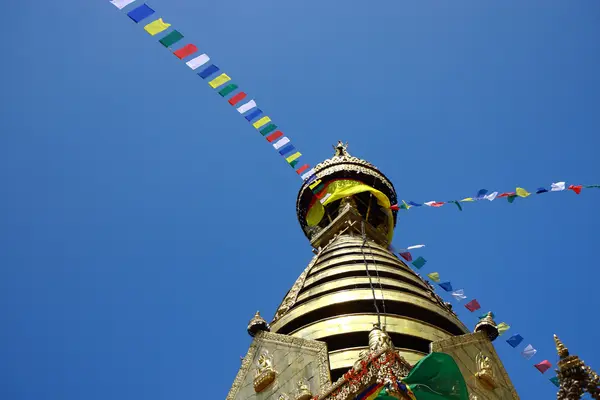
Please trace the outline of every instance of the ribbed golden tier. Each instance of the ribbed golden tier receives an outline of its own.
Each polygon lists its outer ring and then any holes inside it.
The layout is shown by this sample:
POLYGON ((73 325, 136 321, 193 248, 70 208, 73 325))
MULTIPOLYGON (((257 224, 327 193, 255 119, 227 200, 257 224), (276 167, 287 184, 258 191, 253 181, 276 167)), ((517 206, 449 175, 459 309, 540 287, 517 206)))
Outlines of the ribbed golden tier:
POLYGON ((467 333, 467 329, 433 292, 431 287, 391 252, 373 241, 369 241, 370 248, 363 245, 363 238, 343 233, 336 238, 318 255, 312 261, 308 268, 300 277, 286 298, 287 304, 272 324, 272 331, 308 339, 321 340, 327 342, 330 358, 330 365, 334 381, 351 367, 358 358, 358 353, 368 347, 368 334, 377 320, 372 293, 365 263, 365 258, 375 291, 378 306, 381 313, 381 320, 396 347, 409 363, 413 364, 429 352, 429 344, 433 341, 467 333))

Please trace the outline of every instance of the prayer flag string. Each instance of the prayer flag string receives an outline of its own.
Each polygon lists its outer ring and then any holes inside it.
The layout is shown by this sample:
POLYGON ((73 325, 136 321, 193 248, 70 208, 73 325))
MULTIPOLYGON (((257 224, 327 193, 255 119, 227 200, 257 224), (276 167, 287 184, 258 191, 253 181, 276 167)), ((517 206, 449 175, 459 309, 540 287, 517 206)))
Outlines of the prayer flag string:
POLYGON ((145 3, 134 0, 111 0, 110 3, 123 12, 136 24, 143 23, 145 31, 153 37, 161 36, 157 41, 168 49, 180 60, 184 60, 186 65, 193 71, 198 70, 197 75, 204 80, 207 80, 208 85, 217 92, 264 137, 305 182, 310 185, 310 189, 320 202, 324 203, 331 194, 327 193, 325 186, 317 179, 315 171, 309 164, 301 162, 302 155, 272 120, 269 116, 265 115, 254 99, 247 99, 248 95, 240 89, 238 85, 232 82, 232 78, 213 63, 207 54, 196 55, 199 50, 195 44, 189 43, 175 49, 171 48, 184 39, 184 35, 177 30, 171 28, 171 24, 160 18, 153 17, 151 22, 149 18, 157 12, 145 3))

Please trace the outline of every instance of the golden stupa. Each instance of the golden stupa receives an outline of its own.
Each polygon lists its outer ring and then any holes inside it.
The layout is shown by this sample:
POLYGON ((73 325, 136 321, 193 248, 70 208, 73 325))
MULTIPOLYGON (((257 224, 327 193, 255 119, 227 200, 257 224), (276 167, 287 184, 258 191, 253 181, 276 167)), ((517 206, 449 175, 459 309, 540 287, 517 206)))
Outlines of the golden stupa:
MULTIPOLYGON (((390 250, 390 235, 396 223, 396 212, 382 206, 371 190, 341 198, 326 205, 321 219, 310 227, 306 220, 308 211, 318 201, 306 182, 300 189, 296 205, 298 221, 316 254, 300 274, 268 323, 257 313, 248 326, 253 341, 226 399, 353 399, 371 383, 405 376, 416 362, 431 352, 445 352, 456 360, 467 384, 471 400, 519 398, 491 343, 499 334, 491 314, 482 319, 472 334, 458 318, 450 306, 435 293, 432 285, 416 273, 390 250)), ((325 185, 342 184, 346 181, 360 182, 385 195, 391 204, 398 202, 393 183, 371 163, 348 154, 347 145, 338 142, 333 157, 315 166, 316 175, 325 185)))

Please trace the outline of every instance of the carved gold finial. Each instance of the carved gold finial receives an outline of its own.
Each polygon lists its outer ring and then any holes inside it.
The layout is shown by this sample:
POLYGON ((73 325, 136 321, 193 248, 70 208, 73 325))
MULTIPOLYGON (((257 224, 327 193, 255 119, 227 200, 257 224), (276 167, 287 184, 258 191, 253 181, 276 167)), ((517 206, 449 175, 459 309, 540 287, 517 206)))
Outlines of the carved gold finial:
POLYGON ((302 379, 298 381, 297 385, 298 389, 297 390, 297 394, 295 398, 295 400, 309 400, 313 398, 312 394, 308 385, 304 379, 302 379))
POLYGON ((272 358, 266 349, 259 357, 257 361, 257 369, 255 373, 255 377, 253 382, 254 388, 257 393, 262 391, 268 387, 275 379, 276 375, 276 371, 273 369, 273 365, 272 358))
POLYGON ((370 351, 378 351, 387 348, 394 349, 394 346, 388 334, 377 325, 375 325, 369 333, 369 347, 370 351))
POLYGON ((347 150, 348 146, 348 142, 347 141, 345 145, 340 139, 335 147, 334 145, 335 152, 334 157, 349 156, 351 156, 350 155, 347 150))
POLYGON ((568 350, 561 341, 555 333, 554 336, 554 340, 556 347, 557 352, 559 356, 561 359, 569 356, 569 352, 568 350))
POLYGON ((488 389, 493 390, 498 386, 495 379, 493 369, 489 357, 480 352, 477 356, 476 360, 478 371, 475 375, 484 385, 488 389))
POLYGON ((270 327, 268 323, 261 317, 259 311, 257 311, 255 315, 250 321, 248 325, 247 330, 248 334, 253 337, 260 331, 270 331, 270 327))
POLYGON ((474 331, 475 332, 483 331, 489 337, 490 341, 494 341, 499 335, 496 323, 494 321, 492 312, 488 312, 485 317, 480 320, 476 325, 474 331))

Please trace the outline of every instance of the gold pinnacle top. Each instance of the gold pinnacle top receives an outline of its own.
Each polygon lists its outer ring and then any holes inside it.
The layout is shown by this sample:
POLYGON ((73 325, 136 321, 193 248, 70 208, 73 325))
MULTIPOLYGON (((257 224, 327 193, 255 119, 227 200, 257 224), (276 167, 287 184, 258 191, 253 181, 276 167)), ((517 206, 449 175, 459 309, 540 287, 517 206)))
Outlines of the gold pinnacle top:
POLYGON ((497 330, 497 325, 493 319, 492 312, 488 312, 485 317, 478 322, 475 327, 474 332, 482 331, 486 333, 490 341, 494 341, 499 335, 498 328, 497 330))
POLYGON ((555 333, 554 336, 554 340, 558 354, 560 358, 564 358, 569 356, 569 351, 555 333))
POLYGON ((343 157, 345 156, 350 157, 350 155, 347 150, 348 146, 348 142, 347 141, 345 145, 341 140, 339 140, 336 146, 333 146, 335 151, 334 157, 343 157))
POLYGON ((260 331, 270 331, 270 327, 266 320, 264 320, 260 314, 258 310, 250 321, 247 328, 248 334, 253 337, 260 331))

